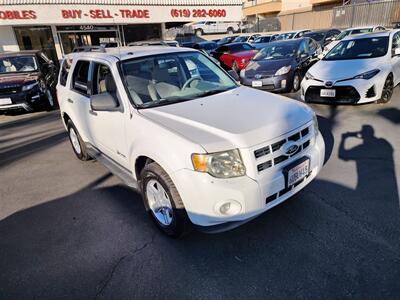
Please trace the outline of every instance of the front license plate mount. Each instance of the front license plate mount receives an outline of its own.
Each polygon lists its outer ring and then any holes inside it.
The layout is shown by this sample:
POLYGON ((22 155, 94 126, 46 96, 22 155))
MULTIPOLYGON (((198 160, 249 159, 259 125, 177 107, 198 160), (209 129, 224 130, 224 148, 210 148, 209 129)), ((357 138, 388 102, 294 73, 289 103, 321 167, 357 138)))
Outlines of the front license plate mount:
POLYGON ((260 80, 255 80, 257 81, 252 81, 252 87, 262 87, 263 85, 262 81, 260 80))
POLYGON ((336 90, 334 89, 321 89, 320 92, 320 97, 328 97, 332 98, 336 97, 336 90))
POLYGON ((304 156, 292 163, 287 166, 283 169, 283 173, 285 178, 285 187, 287 188, 293 185, 302 180, 309 175, 310 171, 310 158, 306 156, 304 156))

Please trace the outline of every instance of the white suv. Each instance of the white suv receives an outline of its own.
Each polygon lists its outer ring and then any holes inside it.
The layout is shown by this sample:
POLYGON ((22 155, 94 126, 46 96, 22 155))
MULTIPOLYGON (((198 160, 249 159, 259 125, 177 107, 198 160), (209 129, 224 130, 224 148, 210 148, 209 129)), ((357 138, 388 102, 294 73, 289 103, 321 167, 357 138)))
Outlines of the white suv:
POLYGON ((228 74, 201 52, 182 48, 148 46, 113 49, 106 49, 102 52, 87 52, 68 55, 63 62, 58 85, 58 95, 63 123, 68 131, 73 150, 80 160, 94 158, 101 162, 130 186, 142 192, 145 206, 159 228, 170 236, 180 236, 193 226, 211 232, 226 230, 249 220, 282 202, 305 187, 320 172, 324 159, 324 141, 319 132, 315 113, 304 104, 276 95, 240 86, 228 74))

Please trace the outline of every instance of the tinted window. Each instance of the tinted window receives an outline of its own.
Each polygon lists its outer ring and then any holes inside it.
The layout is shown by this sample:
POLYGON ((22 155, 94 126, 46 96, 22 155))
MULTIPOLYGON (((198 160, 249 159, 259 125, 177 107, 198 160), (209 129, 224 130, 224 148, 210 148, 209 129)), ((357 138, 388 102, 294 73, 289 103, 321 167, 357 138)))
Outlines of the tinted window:
POLYGON ((392 52, 394 55, 394 50, 398 48, 400 48, 400 32, 396 33, 393 37, 392 48, 392 52))
POLYGON ((61 85, 65 86, 67 81, 68 76, 72 63, 72 59, 71 59, 65 58, 67 59, 64 59, 60 72, 60 78, 59 80, 61 85))
POLYGON ((327 54, 322 60, 337 60, 354 59, 358 59, 373 58, 383 56, 387 53, 389 41, 389 37, 376 37, 372 38, 367 38, 342 41, 327 54))
POLYGON ((79 92, 84 94, 88 94, 88 85, 87 87, 88 79, 89 67, 90 63, 87 61, 78 61, 76 64, 73 74, 72 83, 73 89, 74 89, 79 92))

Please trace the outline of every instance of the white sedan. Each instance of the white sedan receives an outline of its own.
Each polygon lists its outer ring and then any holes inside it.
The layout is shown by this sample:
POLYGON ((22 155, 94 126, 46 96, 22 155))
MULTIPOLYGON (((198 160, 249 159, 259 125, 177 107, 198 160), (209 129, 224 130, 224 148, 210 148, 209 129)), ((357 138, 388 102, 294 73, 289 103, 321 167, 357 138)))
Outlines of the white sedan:
POLYGON ((384 103, 389 102, 393 93, 393 89, 400 81, 400 29, 391 31, 379 32, 348 37, 339 42, 323 59, 310 68, 302 82, 301 87, 301 97, 306 102, 356 104, 378 101, 384 103))

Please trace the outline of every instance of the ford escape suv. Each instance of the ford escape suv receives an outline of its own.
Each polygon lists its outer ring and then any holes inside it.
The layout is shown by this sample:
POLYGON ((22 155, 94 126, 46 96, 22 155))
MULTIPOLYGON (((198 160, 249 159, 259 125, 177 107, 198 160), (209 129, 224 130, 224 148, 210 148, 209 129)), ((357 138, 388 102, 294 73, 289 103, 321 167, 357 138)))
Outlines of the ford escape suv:
POLYGON ((319 130, 314 112, 304 104, 279 96, 238 85, 232 77, 199 51, 172 47, 151 46, 107 49, 102 52, 90 52, 70 54, 63 61, 57 90, 62 119, 69 135, 73 151, 80 160, 97 159, 128 185, 139 190, 143 197, 145 207, 159 228, 170 236, 179 237, 193 227, 210 232, 227 230, 248 221, 284 201, 305 187, 320 172, 324 159, 324 142, 319 130))

